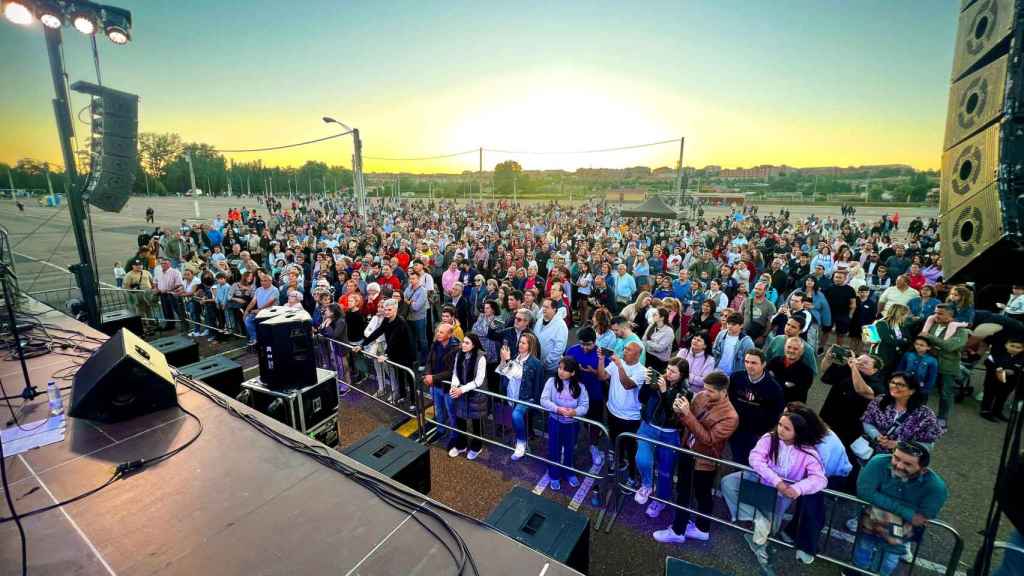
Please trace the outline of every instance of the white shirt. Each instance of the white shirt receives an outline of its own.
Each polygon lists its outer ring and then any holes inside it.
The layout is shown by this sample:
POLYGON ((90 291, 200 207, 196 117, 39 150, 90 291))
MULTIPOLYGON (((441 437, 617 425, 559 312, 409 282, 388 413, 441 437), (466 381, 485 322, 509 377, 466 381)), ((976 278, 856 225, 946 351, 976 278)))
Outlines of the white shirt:
POLYGON ((626 375, 636 384, 635 388, 626 390, 621 383, 618 366, 614 363, 609 364, 606 368, 609 378, 609 395, 607 401, 607 410, 616 417, 623 420, 640 420, 642 407, 639 398, 639 390, 645 384, 647 372, 643 364, 638 361, 636 364, 630 365, 623 362, 626 375))

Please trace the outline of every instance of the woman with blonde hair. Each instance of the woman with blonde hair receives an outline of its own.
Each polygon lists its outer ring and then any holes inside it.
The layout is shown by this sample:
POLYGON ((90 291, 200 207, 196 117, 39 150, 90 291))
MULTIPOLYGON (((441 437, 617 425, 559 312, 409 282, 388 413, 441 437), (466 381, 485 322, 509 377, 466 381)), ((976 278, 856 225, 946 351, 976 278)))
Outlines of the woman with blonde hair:
POLYGON ((909 308, 901 304, 893 303, 885 310, 882 318, 867 329, 871 332, 870 342, 872 346, 871 352, 882 359, 882 367, 880 371, 885 381, 896 368, 903 352, 909 342, 903 331, 904 324, 910 314, 909 308))
POLYGON ((627 319, 634 326, 634 331, 638 334, 643 334, 646 330, 649 324, 647 317, 647 311, 652 302, 652 297, 649 291, 643 290, 638 293, 634 302, 624 307, 620 313, 620 315, 627 319))

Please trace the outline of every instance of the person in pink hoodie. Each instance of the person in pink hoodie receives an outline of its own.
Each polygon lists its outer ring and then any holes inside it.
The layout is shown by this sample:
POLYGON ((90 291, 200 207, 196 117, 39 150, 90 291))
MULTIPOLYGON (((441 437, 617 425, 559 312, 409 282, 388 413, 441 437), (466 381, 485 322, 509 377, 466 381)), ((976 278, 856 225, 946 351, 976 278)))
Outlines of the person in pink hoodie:
POLYGON ((747 536, 748 543, 761 563, 767 563, 767 537, 777 529, 784 513, 791 502, 801 496, 819 492, 826 487, 827 481, 820 458, 815 447, 822 439, 820 429, 814 426, 799 414, 783 413, 775 430, 761 437, 749 455, 749 463, 761 485, 773 487, 777 493, 775 507, 770 519, 765 518, 765 512, 756 515, 750 503, 754 494, 745 494, 743 506, 739 503, 742 479, 755 480, 755 475, 748 472, 738 472, 722 477, 721 489, 733 520, 755 520, 755 533, 753 537, 747 536))

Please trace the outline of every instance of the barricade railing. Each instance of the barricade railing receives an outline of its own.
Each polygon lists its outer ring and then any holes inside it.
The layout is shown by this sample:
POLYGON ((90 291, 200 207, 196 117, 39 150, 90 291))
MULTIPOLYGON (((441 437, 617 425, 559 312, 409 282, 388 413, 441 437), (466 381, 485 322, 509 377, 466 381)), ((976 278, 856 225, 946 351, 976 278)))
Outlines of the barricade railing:
POLYGON ((336 370, 340 384, 370 399, 410 418, 416 420, 421 442, 426 425, 423 418, 424 408, 422 398, 416 391, 416 375, 412 369, 392 361, 384 355, 376 355, 350 343, 341 341, 318 335, 317 340, 321 345, 326 344, 327 350, 318 345, 318 351, 336 370), (359 387, 368 378, 362 378, 357 381, 355 377, 356 371, 352 361, 358 357, 365 359, 368 368, 373 369, 378 388, 376 395, 359 387), (398 392, 400 388, 399 374, 403 374, 406 379, 410 394, 409 400, 414 403, 415 410, 411 412, 398 403, 398 392))
MULTIPOLYGON (((1007 571, 1006 564, 1009 556, 1013 554, 1020 556, 1020 558, 1011 560, 1012 565, 1019 565, 1024 562, 1024 548, 1009 542, 1003 541, 996 541, 992 543, 993 553, 993 557, 990 563, 989 570, 984 576, 992 573, 998 565, 995 559, 995 550, 1003 550, 1003 572, 1007 571)), ((1015 573, 1011 568, 1010 573, 1015 573)))
MULTIPOLYGON (((749 477, 759 483, 759 477, 754 469, 747 465, 706 455, 683 447, 677 446, 629 432, 622 432, 616 438, 613 444, 616 461, 622 452, 624 439, 631 439, 638 443, 647 442, 655 446, 673 450, 678 455, 683 455, 733 469, 737 472, 742 472, 739 495, 737 499, 737 514, 751 504, 743 499, 743 484, 749 477)), ((928 520, 927 525, 948 533, 954 541, 949 560, 944 566, 946 576, 955 576, 963 552, 964 542, 959 532, 950 525, 940 520, 928 520)), ((677 510, 685 510, 693 516, 704 518, 748 534, 754 534, 753 530, 729 519, 702 513, 697 509, 680 505, 673 500, 659 499, 653 491, 649 498, 677 510)), ((613 469, 612 478, 613 489, 617 492, 617 502, 612 510, 605 528, 606 533, 610 532, 629 494, 635 493, 638 489, 621 481, 617 471, 613 469)), ((858 510, 856 517, 860 518, 860 511, 872 506, 869 502, 848 494, 824 488, 823 494, 834 499, 835 503, 846 502, 858 510)), ((819 552, 815 557, 857 573, 873 576, 880 574, 862 569, 847 561, 819 552)), ((839 506, 833 505, 824 532, 830 540, 835 533, 835 517, 839 506)), ((794 550, 795 545, 774 537, 777 519, 773 516, 770 521, 773 528, 769 537, 770 542, 794 550)), ((923 533, 914 546, 913 557, 908 574, 912 574, 918 563, 918 552, 924 538, 923 533)), ((673 495, 678 480, 673 469, 673 495)), ((859 527, 853 543, 854 548, 860 535, 859 527)), ((657 458, 653 466, 657 466, 657 458)))
MULTIPOLYGON (((612 469, 612 458, 605 457, 600 467, 595 471, 565 465, 528 450, 524 455, 550 466, 555 466, 576 475, 591 479, 603 495, 594 524, 595 528, 599 528, 604 520, 610 499, 611 485, 611 476, 608 471, 612 469)), ((493 405, 507 403, 524 406, 529 410, 537 411, 546 416, 553 413, 536 403, 513 398, 481 388, 477 388, 465 394, 477 393, 487 396, 492 402, 488 407, 488 412, 492 417, 498 418, 493 405)), ((464 431, 424 414, 425 422, 433 425, 438 429, 442 428, 453 434, 461 434, 488 444, 511 451, 516 450, 514 446, 480 435, 474 434, 468 430, 464 431)), ((603 423, 581 416, 573 416, 573 420, 588 428, 585 438, 589 438, 589 428, 593 427, 599 431, 607 441, 608 448, 612 447, 609 430, 603 423)), ((420 394, 427 394, 427 388, 421 385, 418 389, 420 394)), ((443 382, 451 387, 451 380, 443 382)), ((525 425, 530 426, 528 417, 525 425)))

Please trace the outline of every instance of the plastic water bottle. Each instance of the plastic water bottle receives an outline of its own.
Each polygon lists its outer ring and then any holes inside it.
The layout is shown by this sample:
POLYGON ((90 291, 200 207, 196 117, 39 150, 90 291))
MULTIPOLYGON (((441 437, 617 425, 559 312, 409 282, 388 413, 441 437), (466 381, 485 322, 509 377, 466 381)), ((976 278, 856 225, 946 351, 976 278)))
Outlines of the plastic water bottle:
POLYGON ((47 389, 48 393, 50 414, 55 416, 63 413, 63 403, 60 389, 56 381, 52 380, 48 381, 47 389))

